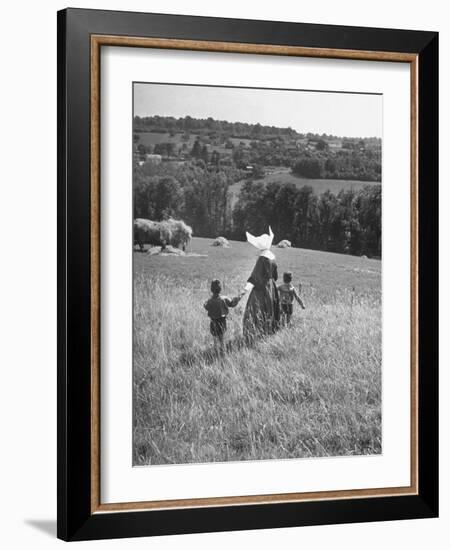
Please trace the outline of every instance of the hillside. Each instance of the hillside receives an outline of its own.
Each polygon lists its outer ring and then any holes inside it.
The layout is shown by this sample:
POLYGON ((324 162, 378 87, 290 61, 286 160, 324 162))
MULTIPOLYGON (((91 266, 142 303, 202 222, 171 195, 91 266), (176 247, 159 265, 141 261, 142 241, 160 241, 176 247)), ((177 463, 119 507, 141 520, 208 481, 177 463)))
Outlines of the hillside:
MULTIPOLYGON (((256 251, 246 242, 230 240, 231 248, 211 247, 212 239, 194 237, 186 252, 202 255, 192 257, 150 256, 138 253, 134 254, 135 269, 137 273, 167 277, 173 280, 180 280, 180 284, 195 284, 195 292, 208 294, 209 290, 209 282, 215 277, 223 281, 225 292, 233 294, 243 286, 254 264, 256 251), (238 283, 237 287, 231 286, 231 281, 238 283)), ((297 248, 278 249, 275 245, 272 250, 276 255, 280 276, 283 271, 292 271, 298 283, 302 283, 304 291, 320 292, 321 296, 333 295, 338 291, 353 291, 357 294, 380 292, 381 280, 381 261, 362 257, 297 248)), ((285 237, 282 235, 275 235, 274 245, 285 237)))
POLYGON ((288 128, 278 128, 187 117, 176 119, 169 117, 136 117, 134 121, 134 161, 133 165, 134 217, 161 220, 169 216, 183 220, 193 227, 195 236, 210 237, 221 235, 236 240, 245 230, 262 231, 268 223, 298 247, 377 257, 381 257, 381 186, 372 184, 381 183, 381 141, 374 138, 357 139, 324 135, 300 134, 288 128))
POLYGON ((248 243, 232 242, 229 249, 212 247, 210 239, 193 238, 191 256, 155 256, 134 252, 134 426, 133 465, 139 465, 377 454, 381 452, 381 262, 352 256, 298 249, 274 249, 280 274, 287 269, 293 271, 295 285, 302 283, 302 297, 307 310, 295 309, 292 326, 250 348, 243 346, 241 323, 245 299, 230 313, 227 352, 224 357, 214 354, 208 319, 202 305, 209 295, 209 285, 212 277, 223 280, 225 294, 234 295, 243 287, 255 260, 255 251, 248 243))
POLYGON ((351 138, 343 136, 338 137, 324 134, 301 133, 291 128, 282 128, 237 122, 218 121, 211 118, 205 119, 197 119, 190 117, 178 118, 158 116, 151 117, 134 117, 133 127, 136 159, 144 163, 148 154, 160 154, 164 157, 185 160, 189 158, 201 158, 207 163, 217 165, 221 162, 231 163, 238 168, 259 174, 264 167, 273 166, 291 168, 297 176, 317 179, 329 179, 375 181, 381 181, 381 140, 377 138, 351 138))

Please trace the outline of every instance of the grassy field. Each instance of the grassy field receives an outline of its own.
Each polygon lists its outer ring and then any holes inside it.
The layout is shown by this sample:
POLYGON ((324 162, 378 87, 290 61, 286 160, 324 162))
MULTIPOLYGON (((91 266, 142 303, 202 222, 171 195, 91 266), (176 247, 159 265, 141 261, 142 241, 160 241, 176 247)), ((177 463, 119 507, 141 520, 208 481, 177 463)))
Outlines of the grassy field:
POLYGON ((139 139, 139 143, 148 146, 153 146, 160 143, 175 143, 178 148, 184 143, 186 143, 186 146, 190 149, 192 148, 194 143, 197 136, 191 134, 189 140, 185 141, 182 138, 183 134, 177 133, 172 136, 168 133, 148 132, 140 132, 136 134, 139 139))
MULTIPOLYGON (((328 190, 335 194, 339 193, 339 191, 353 189, 357 191, 367 185, 371 185, 380 184, 380 182, 368 182, 352 180, 318 179, 301 178, 293 174, 289 168, 280 168, 275 171, 269 172, 262 178, 256 181, 264 183, 292 183, 298 187, 302 187, 306 185, 311 186, 315 194, 321 194, 328 190)), ((232 205, 237 201, 239 191, 244 181, 239 181, 229 188, 232 194, 232 205)))
POLYGON ((242 288, 255 262, 254 249, 246 243, 233 242, 230 249, 212 247, 209 239, 193 238, 191 256, 154 256, 134 252, 134 465, 293 458, 381 453, 381 261, 302 249, 275 249, 280 274, 286 270, 294 271, 294 284, 302 283, 302 296, 307 310, 294 309, 293 325, 251 348, 242 346, 241 321, 246 298, 229 314, 228 347, 226 355, 220 358, 213 352, 208 319, 202 303, 208 298, 210 280, 217 277, 223 281, 224 293, 232 296, 242 288))

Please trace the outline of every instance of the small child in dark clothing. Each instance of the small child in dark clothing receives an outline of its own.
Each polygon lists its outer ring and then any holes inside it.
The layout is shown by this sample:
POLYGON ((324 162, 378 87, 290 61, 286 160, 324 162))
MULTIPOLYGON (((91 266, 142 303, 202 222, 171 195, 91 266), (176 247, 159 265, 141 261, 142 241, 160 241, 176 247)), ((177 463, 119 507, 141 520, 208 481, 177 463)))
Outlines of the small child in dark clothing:
POLYGON ((296 290, 292 283, 292 272, 285 272, 283 275, 283 284, 279 284, 278 289, 280 298, 281 314, 281 320, 283 325, 289 325, 293 311, 293 305, 294 299, 298 302, 302 309, 306 309, 296 290))
POLYGON ((204 307, 207 311, 210 318, 210 331, 214 339, 215 348, 220 347, 220 351, 224 351, 224 338, 227 328, 226 320, 230 307, 235 307, 241 299, 241 295, 231 299, 220 294, 222 290, 220 281, 216 279, 211 282, 211 288, 212 296, 205 302, 204 307))

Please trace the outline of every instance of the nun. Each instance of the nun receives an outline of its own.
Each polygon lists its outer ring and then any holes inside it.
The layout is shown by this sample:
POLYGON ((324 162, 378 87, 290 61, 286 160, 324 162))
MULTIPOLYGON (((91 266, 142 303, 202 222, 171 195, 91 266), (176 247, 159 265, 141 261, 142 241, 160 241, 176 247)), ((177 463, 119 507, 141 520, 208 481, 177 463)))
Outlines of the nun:
POLYGON ((245 309, 243 321, 243 331, 245 340, 249 343, 262 336, 273 334, 279 326, 280 310, 278 290, 275 283, 278 277, 274 254, 270 250, 274 236, 269 226, 269 234, 265 234, 255 237, 246 231, 247 241, 258 250, 258 256, 253 270, 242 294, 250 292, 245 309))

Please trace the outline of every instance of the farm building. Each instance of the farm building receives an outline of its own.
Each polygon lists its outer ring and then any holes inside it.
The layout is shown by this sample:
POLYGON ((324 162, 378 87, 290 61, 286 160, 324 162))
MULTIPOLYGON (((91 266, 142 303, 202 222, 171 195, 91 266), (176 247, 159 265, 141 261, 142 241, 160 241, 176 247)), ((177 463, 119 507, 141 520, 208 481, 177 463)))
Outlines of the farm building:
POLYGON ((158 154, 147 154, 146 157, 146 161, 155 165, 160 164, 162 160, 162 156, 158 154))

